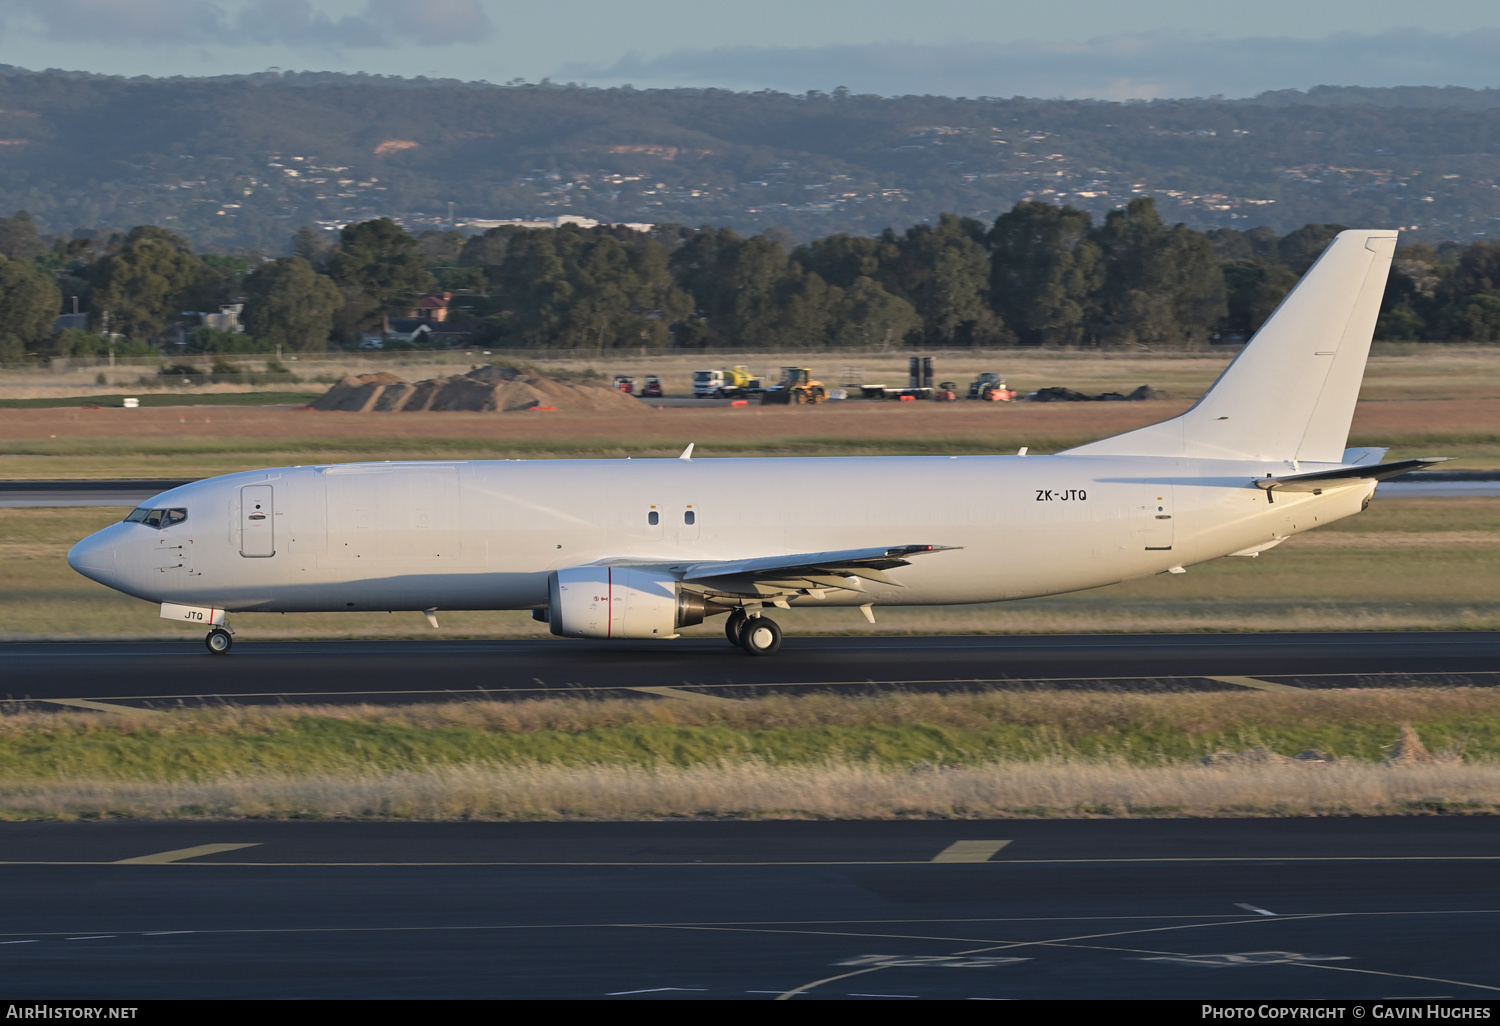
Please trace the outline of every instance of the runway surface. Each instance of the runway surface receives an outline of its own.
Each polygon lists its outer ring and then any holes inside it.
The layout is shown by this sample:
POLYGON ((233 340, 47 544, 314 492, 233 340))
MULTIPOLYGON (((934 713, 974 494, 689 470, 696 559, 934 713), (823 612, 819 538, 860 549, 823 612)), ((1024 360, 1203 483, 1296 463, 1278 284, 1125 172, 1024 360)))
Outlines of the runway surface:
POLYGON ((90 506, 133 506, 163 491, 189 483, 193 479, 124 479, 120 480, 24 480, 0 481, 0 508, 90 506))
POLYGON ((1500 819, 1431 817, 1414 819, 562 824, 200 823, 0 823, 1 990, 20 998, 734 998, 738 999, 1149 998, 1493 999, 1500 990, 1500 819))
POLYGON ((621 696, 662 689, 735 697, 772 691, 964 690, 990 688, 1115 688, 1129 690, 1217 690, 1350 687, 1492 686, 1500 682, 1500 632, 1389 633, 788 638, 777 656, 756 660, 718 639, 663 642, 506 641, 238 642, 228 656, 210 656, 195 632, 179 643, 0 644, 0 698, 16 701, 88 701, 147 706, 181 701, 402 703, 484 698, 523 698, 564 694, 621 696))

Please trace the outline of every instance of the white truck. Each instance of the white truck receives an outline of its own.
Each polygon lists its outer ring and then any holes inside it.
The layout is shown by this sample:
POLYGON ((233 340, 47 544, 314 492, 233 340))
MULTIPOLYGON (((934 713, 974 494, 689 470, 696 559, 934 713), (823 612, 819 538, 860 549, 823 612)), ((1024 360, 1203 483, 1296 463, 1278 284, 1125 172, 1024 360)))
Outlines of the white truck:
POLYGON ((693 372, 693 396, 699 398, 720 396, 724 388, 724 373, 719 370, 698 370, 693 372))

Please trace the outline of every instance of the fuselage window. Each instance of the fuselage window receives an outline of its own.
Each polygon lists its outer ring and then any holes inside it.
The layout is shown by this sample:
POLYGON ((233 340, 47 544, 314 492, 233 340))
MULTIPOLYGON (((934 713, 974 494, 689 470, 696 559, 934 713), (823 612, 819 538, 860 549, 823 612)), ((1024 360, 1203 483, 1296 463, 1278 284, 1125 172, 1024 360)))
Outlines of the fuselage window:
POLYGON ((694 511, 689 510, 684 513, 684 523, 691 526, 695 524, 696 516, 694 511))
POLYGON ((658 512, 653 510, 648 515, 648 524, 651 526, 657 526, 660 522, 660 517, 658 512))

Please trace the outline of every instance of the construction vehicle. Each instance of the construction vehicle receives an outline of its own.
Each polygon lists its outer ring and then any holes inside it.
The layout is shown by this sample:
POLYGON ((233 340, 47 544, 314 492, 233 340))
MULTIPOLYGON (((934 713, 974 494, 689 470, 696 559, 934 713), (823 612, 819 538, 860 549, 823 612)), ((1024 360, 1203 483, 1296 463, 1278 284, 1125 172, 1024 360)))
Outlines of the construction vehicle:
POLYGON ((1018 398, 1018 393, 1008 388, 1004 378, 993 372, 982 372, 976 381, 970 382, 968 398, 989 401, 1010 401, 1018 398))
POLYGON ((626 375, 616 375, 614 378, 614 387, 625 394, 632 395, 636 394, 636 382, 634 378, 626 375))
POLYGON ((929 357, 911 357, 909 361, 909 381, 906 387, 895 387, 882 384, 860 383, 848 383, 843 387, 852 391, 857 389, 863 398, 888 399, 924 399, 931 398, 933 394, 933 359, 929 357))
POLYGON ((939 384, 932 394, 932 398, 937 401, 956 401, 958 397, 957 392, 957 383, 952 381, 944 381, 939 384))
POLYGON ((934 387, 933 357, 910 357, 909 362, 909 380, 906 388, 885 388, 885 398, 908 399, 928 399, 933 397, 934 387))
POLYGON ((729 396, 742 396, 759 390, 760 383, 744 365, 736 365, 723 371, 724 379, 722 394, 729 396))
POLYGON ((827 390, 821 382, 813 378, 809 368, 783 367, 781 379, 779 383, 764 390, 761 395, 762 404, 821 404, 827 397, 827 390))
POLYGON ((693 396, 699 398, 718 397, 721 393, 724 381, 723 372, 718 370, 698 370, 693 372, 693 396))
POLYGON ((645 381, 641 394, 645 398, 659 398, 665 395, 660 377, 656 375, 647 375, 645 381))
POLYGON ((760 384, 743 364, 720 370, 696 370, 693 375, 693 396, 698 397, 737 397, 753 394, 760 390, 760 384))

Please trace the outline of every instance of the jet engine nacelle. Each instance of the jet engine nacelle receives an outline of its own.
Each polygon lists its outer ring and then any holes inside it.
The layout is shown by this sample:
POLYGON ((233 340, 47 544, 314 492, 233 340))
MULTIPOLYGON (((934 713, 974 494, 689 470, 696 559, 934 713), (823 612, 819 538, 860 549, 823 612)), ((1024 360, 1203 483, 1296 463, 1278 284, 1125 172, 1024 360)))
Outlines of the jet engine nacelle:
POLYGON ((725 611, 729 608, 707 600, 701 595, 683 591, 676 577, 626 567, 586 566, 560 570, 550 574, 548 620, 552 633, 559 636, 604 639, 643 639, 676 637, 676 628, 701 623, 706 615, 725 611))

